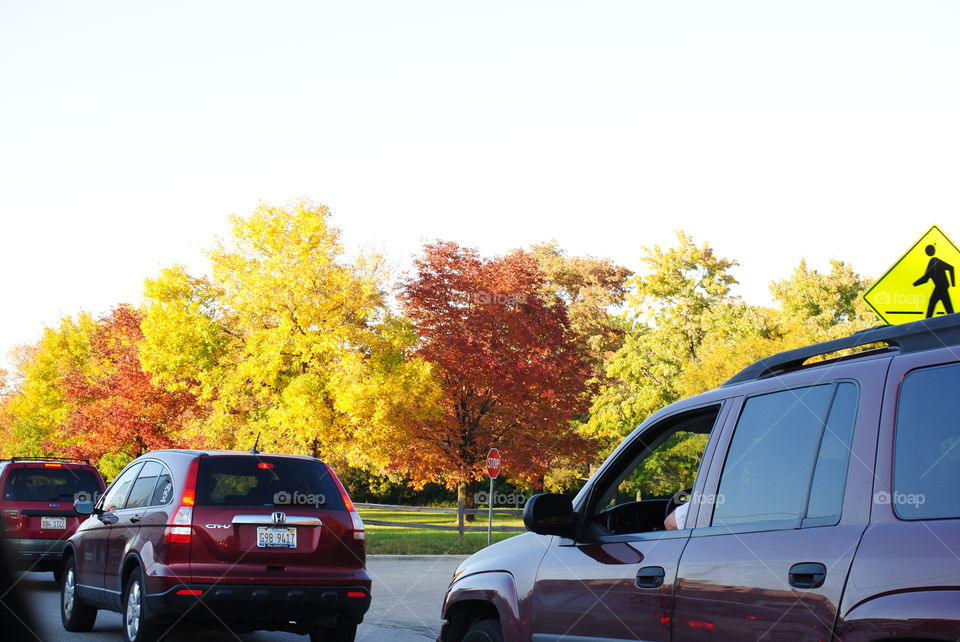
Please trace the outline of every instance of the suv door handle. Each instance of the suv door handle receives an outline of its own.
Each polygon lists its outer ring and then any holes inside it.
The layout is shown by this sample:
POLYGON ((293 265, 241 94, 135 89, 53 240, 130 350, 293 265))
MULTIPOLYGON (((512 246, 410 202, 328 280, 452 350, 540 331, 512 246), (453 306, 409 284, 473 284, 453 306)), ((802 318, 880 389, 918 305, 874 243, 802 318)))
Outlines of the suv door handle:
POLYGON ((141 520, 142 516, 141 514, 135 514, 130 517, 129 520, 132 523, 137 523, 141 520))
POLYGON ((790 568, 789 575, 789 582, 792 587, 806 589, 817 588, 823 585, 826 577, 826 568, 824 564, 818 563, 799 563, 794 565, 790 568))
POLYGON ((665 572, 663 568, 658 566, 642 567, 638 572, 636 578, 636 583, 639 588, 656 588, 662 586, 665 576, 665 572))

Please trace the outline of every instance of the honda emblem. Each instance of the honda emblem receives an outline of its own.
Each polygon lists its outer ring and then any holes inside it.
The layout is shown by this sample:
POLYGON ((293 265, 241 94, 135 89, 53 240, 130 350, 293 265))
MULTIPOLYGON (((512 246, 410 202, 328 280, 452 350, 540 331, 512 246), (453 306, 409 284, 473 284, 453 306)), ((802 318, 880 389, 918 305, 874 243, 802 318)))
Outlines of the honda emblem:
POLYGON ((272 512, 272 519, 273 523, 277 524, 281 524, 285 522, 286 517, 285 513, 281 512, 282 511, 272 512))

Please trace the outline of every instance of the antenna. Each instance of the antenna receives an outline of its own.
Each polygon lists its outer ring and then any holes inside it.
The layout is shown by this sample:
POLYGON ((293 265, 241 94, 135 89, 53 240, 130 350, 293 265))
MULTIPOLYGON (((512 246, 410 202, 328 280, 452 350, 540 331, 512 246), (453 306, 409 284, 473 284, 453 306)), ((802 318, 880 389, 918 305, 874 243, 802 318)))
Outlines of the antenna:
POLYGON ((255 455, 260 453, 260 452, 257 448, 259 441, 260 435, 260 431, 258 431, 254 446, 251 448, 250 453, 255 455))

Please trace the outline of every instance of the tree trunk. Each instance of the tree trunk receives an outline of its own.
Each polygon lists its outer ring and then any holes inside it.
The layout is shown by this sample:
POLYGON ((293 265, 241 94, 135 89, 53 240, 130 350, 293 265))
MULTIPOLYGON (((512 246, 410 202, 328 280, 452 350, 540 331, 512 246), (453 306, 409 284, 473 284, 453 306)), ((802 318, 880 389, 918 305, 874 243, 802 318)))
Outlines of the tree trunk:
MULTIPOLYGON (((472 509, 476 508, 475 497, 469 492, 471 484, 465 482, 458 485, 458 501, 463 501, 466 509, 472 509)), ((465 517, 466 522, 475 522, 475 515, 469 514, 468 513, 465 517)))

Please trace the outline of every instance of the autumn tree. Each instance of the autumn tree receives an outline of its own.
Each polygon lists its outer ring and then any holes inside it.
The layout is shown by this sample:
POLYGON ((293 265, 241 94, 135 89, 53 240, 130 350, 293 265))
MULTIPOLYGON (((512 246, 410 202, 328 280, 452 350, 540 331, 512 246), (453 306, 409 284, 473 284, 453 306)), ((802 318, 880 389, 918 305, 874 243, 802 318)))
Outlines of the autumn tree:
POLYGON ((587 351, 597 371, 598 376, 602 374, 602 366, 605 356, 617 350, 622 344, 624 331, 612 315, 612 309, 624 302, 630 270, 609 260, 587 256, 570 256, 553 242, 533 246, 530 250, 544 276, 544 293, 561 301, 566 306, 571 330, 587 351))
POLYGON ((194 277, 179 267, 168 268, 146 283, 145 341, 142 351, 144 366, 169 390, 191 390, 211 411, 191 437, 196 443, 228 448, 251 448, 259 434, 261 448, 309 454, 356 465, 386 465, 397 426, 431 408, 432 369, 422 361, 407 358, 416 336, 406 323, 389 312, 385 298, 387 275, 378 256, 346 257, 338 229, 331 225, 328 208, 301 200, 286 206, 262 205, 247 217, 233 217, 231 235, 208 252, 212 267, 210 277, 194 277))
MULTIPOLYGON (((178 431, 202 414, 202 409, 189 391, 170 391, 151 382, 151 376, 142 369, 139 357, 139 347, 144 337, 140 326, 144 315, 129 305, 120 305, 99 321, 91 339, 90 352, 91 367, 66 372, 63 381, 63 391, 71 410, 59 431, 70 445, 65 449, 69 455, 93 458, 107 474, 116 473, 128 462, 148 451, 176 446, 178 431)), ((54 449, 59 445, 51 443, 50 448, 54 449)))
POLYGON ((702 344, 707 337, 711 316, 728 312, 735 316, 738 302, 730 293, 730 287, 737 282, 730 272, 737 262, 716 255, 708 244, 697 245, 689 235, 679 231, 677 247, 666 249, 655 246, 647 250, 643 260, 649 272, 633 277, 624 320, 629 329, 622 346, 607 360, 606 379, 594 401, 587 430, 611 448, 654 411, 682 397, 688 392, 682 382, 685 369, 699 358, 702 344))
POLYGON ((54 327, 45 328, 37 344, 18 346, 12 355, 16 372, 17 385, 7 392, 6 410, 7 414, 4 450, 10 455, 29 455, 34 456, 57 455, 66 441, 60 430, 75 407, 64 392, 64 379, 70 373, 80 372, 91 376, 96 368, 90 357, 91 341, 96 329, 96 322, 90 314, 80 313, 75 319, 66 317, 54 327))
POLYGON ((863 300, 863 294, 872 283, 859 275, 846 262, 835 260, 830 261, 830 271, 823 273, 811 267, 802 259, 790 277, 770 284, 770 291, 779 304, 784 322, 790 325, 793 332, 799 335, 804 343, 823 341, 847 335, 878 323, 876 315, 863 300))
POLYGON ((397 445, 400 456, 396 464, 418 484, 436 480, 459 491, 459 496, 470 504, 466 485, 485 476, 484 458, 488 448, 496 444, 506 459, 506 473, 514 480, 537 483, 556 457, 575 455, 591 460, 594 448, 572 428, 571 420, 588 407, 586 382, 590 374, 588 354, 571 329, 564 301, 544 295, 545 277, 532 254, 518 250, 502 257, 482 258, 477 251, 447 241, 426 245, 422 255, 415 260, 415 271, 402 285, 399 301, 421 339, 414 353, 435 367, 440 382, 439 417, 419 423, 407 443, 397 445))

